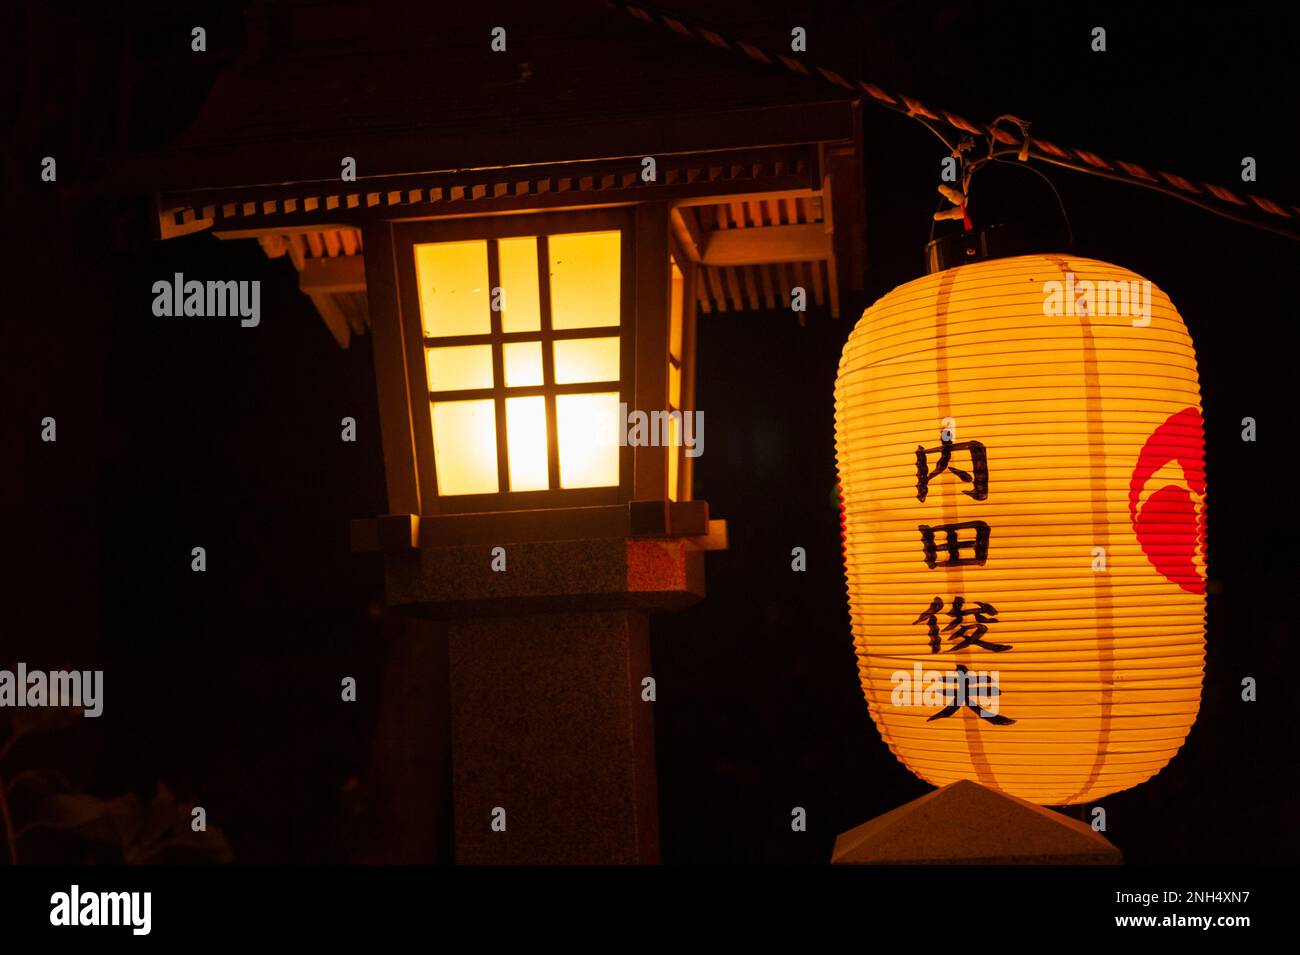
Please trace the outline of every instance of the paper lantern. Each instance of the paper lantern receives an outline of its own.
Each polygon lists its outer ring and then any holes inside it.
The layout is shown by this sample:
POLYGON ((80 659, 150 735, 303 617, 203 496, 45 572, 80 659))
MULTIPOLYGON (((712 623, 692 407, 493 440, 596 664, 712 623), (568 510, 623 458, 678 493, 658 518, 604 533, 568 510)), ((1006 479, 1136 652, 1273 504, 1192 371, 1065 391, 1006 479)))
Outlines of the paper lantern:
POLYGON ((1195 356, 1187 329, 1164 293, 1118 265, 1068 256, 1032 255, 976 262, 933 274, 896 288, 864 313, 844 347, 836 387, 837 448, 852 629, 868 708, 888 747, 916 774, 937 787, 965 777, 1046 806, 1080 803, 1136 785, 1158 772, 1178 750, 1197 715, 1204 662, 1204 447, 1195 356))

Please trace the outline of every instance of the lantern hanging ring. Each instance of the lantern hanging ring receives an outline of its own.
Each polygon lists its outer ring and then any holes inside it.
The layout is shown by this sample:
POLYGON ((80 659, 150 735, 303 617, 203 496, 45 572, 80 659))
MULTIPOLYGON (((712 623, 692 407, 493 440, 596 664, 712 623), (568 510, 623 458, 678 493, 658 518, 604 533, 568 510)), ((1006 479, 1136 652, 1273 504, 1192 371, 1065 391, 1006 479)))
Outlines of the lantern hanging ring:
MULTIPOLYGON (((1067 244, 1073 247, 1073 231, 1069 216, 1061 196, 1055 184, 1049 176, 1028 162, 1029 122, 1013 115, 1007 114, 998 117, 987 126, 991 133, 982 138, 987 145, 987 154, 963 163, 962 190, 965 201, 969 202, 974 175, 989 162, 997 162, 1012 166, 1017 166, 1035 174, 1044 181, 1052 192, 1063 220, 1067 236, 1067 244), (1021 133, 1021 142, 1018 148, 1012 145, 998 146, 993 134, 1004 121, 1015 124, 1021 133), (1014 154, 1016 158, 1014 162, 1006 158, 1014 154)), ((957 148, 963 152, 973 150, 976 145, 975 137, 967 136, 957 148)), ((955 149, 953 154, 962 162, 962 155, 955 149)), ((932 222, 930 239, 934 239, 934 230, 932 222)), ((937 212, 935 221, 941 218, 937 212)), ((942 218, 957 217, 945 215, 942 218)))

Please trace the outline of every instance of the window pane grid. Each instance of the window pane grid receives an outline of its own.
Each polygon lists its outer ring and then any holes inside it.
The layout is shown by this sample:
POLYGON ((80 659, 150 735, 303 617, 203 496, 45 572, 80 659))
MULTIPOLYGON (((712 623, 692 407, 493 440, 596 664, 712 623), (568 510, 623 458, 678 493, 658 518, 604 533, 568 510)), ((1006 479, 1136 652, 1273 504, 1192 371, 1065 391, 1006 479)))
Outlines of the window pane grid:
MULTIPOLYGON (((538 269, 540 292, 540 316, 542 341, 543 382, 551 386, 555 380, 554 357, 552 353, 553 345, 549 339, 553 331, 552 310, 552 279, 550 265, 550 242, 548 236, 539 236, 537 243, 538 269)), ((548 487, 553 490, 560 488, 558 424, 556 394, 551 390, 545 394, 545 410, 547 437, 547 463, 548 487)))
MULTIPOLYGON (((504 396, 498 393, 494 398, 496 427, 496 440, 498 484, 499 489, 509 489, 508 437, 506 407, 504 396)), ((492 294, 488 302, 491 333, 494 339, 492 344, 493 386, 499 386, 504 380, 503 344, 500 339, 503 332, 502 314, 498 308, 493 307, 492 294)), ((490 290, 499 289, 501 281, 498 240, 488 240, 488 269, 490 290)))
POLYGON ((516 397, 555 395, 572 395, 621 390, 621 382, 615 381, 585 382, 562 385, 545 385, 523 386, 505 389, 493 387, 489 388, 436 392, 429 392, 430 400, 437 402, 478 399, 485 398, 494 400, 499 396, 508 399, 516 397))
MULTIPOLYGON (((507 332, 497 336, 490 333, 432 338, 427 336, 424 340, 424 347, 428 348, 483 344, 490 344, 499 340, 505 343, 518 343, 543 341, 543 333, 536 331, 531 332, 507 332)), ((608 337, 618 334, 618 326, 577 329, 553 329, 545 333, 545 341, 563 341, 579 339, 608 337)))
MULTIPOLYGON (((473 442, 473 451, 481 460, 490 446, 495 446, 495 487, 484 468, 488 461, 478 460, 473 469, 481 486, 440 479, 446 469, 436 459, 440 494, 490 493, 618 486, 619 478, 618 444, 614 426, 623 383, 607 377, 618 374, 623 335, 621 305, 612 309, 611 321, 577 315, 567 320, 571 327, 556 329, 552 311, 553 255, 549 236, 537 236, 459 244, 481 246, 486 261, 488 328, 485 333, 472 332, 467 316, 458 314, 458 325, 438 324, 436 316, 424 319, 426 359, 435 424, 435 455, 456 454, 467 438, 465 433, 437 435, 436 421, 446 421, 452 403, 478 401, 474 406, 490 413, 494 433, 473 442), (476 356, 481 367, 487 358, 471 345, 491 354, 491 380, 478 387, 463 387, 483 380, 485 368, 472 374, 457 368, 453 355, 435 355, 456 348, 461 356, 476 356), (535 245, 537 286, 535 298, 522 288, 517 276, 530 274, 520 255, 535 245), (515 278, 500 300, 494 291, 503 287, 503 244, 508 244, 509 269, 515 278), (565 381, 557 381, 557 349, 564 348, 560 372, 565 381), (540 358, 541 382, 536 381, 530 368, 540 358), (430 335, 437 328, 452 328, 462 334, 430 335), (507 368, 518 385, 507 383, 507 368), (588 376, 607 380, 583 381, 588 376)), ((593 287, 605 293, 621 287, 622 233, 559 235, 569 247, 566 292, 572 301, 578 265, 572 253, 573 238, 615 237, 612 276, 596 274, 593 287)), ((595 265, 610 271, 609 255, 598 257, 595 265)), ((421 254, 434 261, 438 257, 417 249, 417 269, 421 254)), ((621 302, 621 291, 612 300, 621 302)))

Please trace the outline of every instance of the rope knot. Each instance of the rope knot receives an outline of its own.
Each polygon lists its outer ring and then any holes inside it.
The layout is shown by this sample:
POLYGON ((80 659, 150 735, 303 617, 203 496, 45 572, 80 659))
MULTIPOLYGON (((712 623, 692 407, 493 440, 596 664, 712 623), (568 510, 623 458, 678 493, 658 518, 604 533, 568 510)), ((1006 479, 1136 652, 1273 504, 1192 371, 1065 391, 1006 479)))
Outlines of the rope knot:
POLYGON ((1013 124, 1017 127, 1020 134, 1020 147, 1017 159, 1022 162, 1027 161, 1029 157, 1030 141, 1029 132, 1030 122, 1010 114, 1005 114, 996 118, 990 125, 990 131, 996 137, 1000 130, 998 125, 1005 121, 1013 124))

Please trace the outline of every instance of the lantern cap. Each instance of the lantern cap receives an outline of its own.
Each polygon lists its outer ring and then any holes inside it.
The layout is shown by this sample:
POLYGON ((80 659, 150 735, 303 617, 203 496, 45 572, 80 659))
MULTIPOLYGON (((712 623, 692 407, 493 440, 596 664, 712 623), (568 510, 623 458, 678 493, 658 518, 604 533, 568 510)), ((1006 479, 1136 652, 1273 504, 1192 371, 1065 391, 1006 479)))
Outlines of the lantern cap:
POLYGON ((1123 860, 1119 850, 1090 826, 1022 799, 969 780, 958 780, 837 836, 831 862, 841 864, 1120 864, 1123 860))
POLYGON ((1069 252, 1069 244, 1063 237, 1051 236, 1018 225, 994 224, 982 228, 958 232, 929 241, 924 248, 928 275, 958 266, 991 259, 1046 252, 1069 252))

